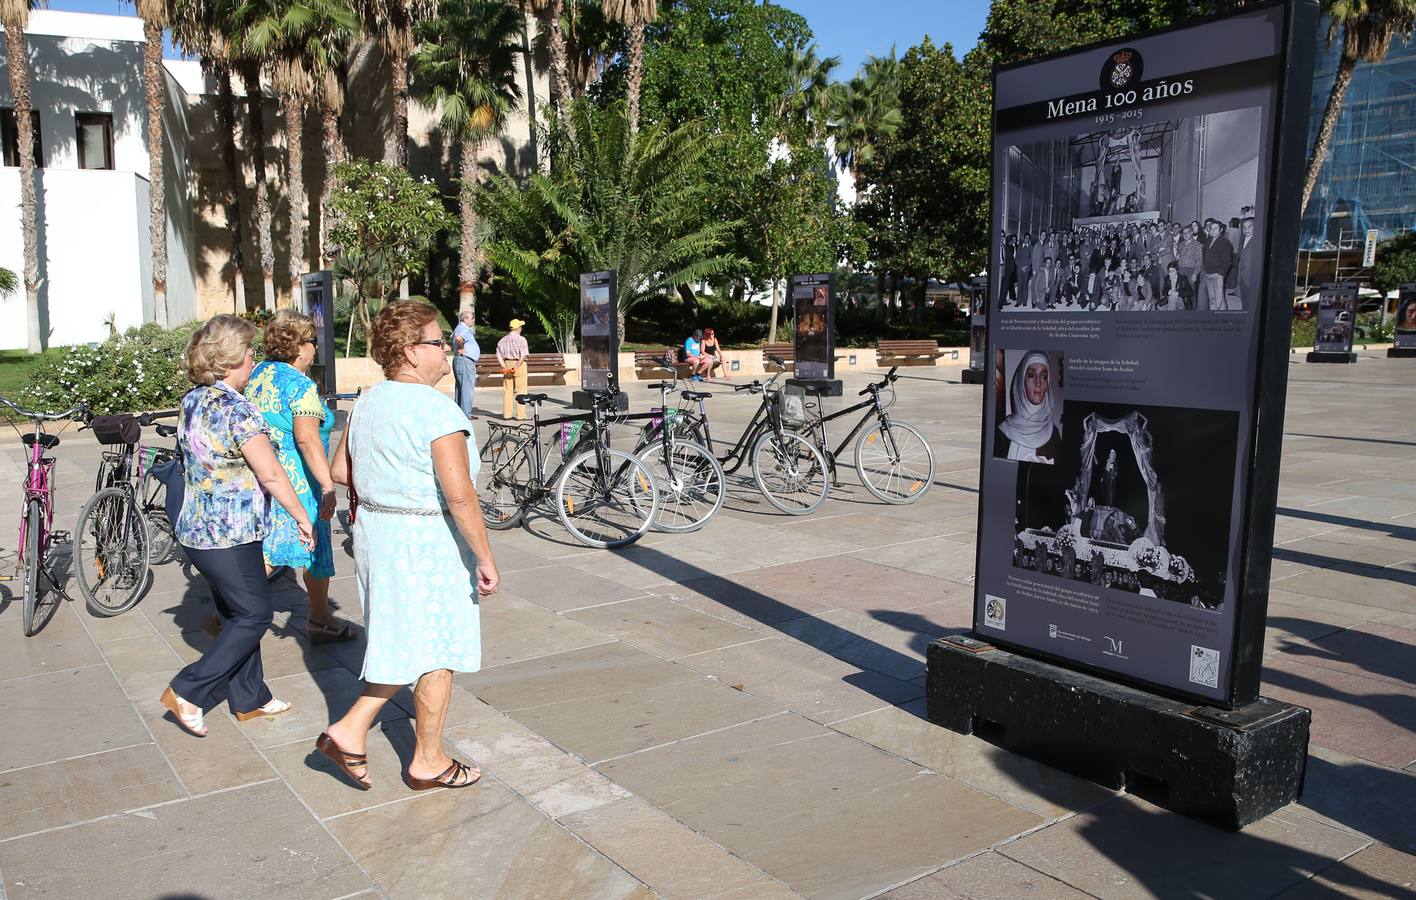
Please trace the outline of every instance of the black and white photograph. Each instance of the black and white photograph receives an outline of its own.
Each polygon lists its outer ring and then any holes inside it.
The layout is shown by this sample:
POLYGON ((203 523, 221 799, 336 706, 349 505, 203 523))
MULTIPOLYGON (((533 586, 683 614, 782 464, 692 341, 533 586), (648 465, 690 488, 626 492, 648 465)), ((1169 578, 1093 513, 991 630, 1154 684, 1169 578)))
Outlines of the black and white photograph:
POLYGON ((1064 404, 1061 450, 1055 465, 1018 467, 1013 562, 1014 567, 1209 609, 1219 608, 1224 601, 1230 517, 1215 514, 1232 506, 1238 419, 1236 412, 1168 407, 1137 406, 1072 401, 1064 404))
POLYGON ((1255 210, 1261 159, 1261 109, 1249 108, 1170 120, 1160 120, 1008 147, 996 288, 996 307, 1007 312, 1207 312, 1253 310, 1260 294, 1262 251, 1255 210))
POLYGON ((1045 350, 1000 348, 995 351, 994 387, 997 425, 993 437, 993 454, 995 458, 1050 465, 1055 463, 1060 449, 1063 411, 1063 353, 1045 350))

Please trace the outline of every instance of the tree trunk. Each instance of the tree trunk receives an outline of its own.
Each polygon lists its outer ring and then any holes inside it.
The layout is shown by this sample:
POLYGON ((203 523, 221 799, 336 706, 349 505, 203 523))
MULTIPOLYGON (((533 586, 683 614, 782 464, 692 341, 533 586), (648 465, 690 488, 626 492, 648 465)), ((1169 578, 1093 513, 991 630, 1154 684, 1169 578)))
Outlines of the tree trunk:
POLYGON ((639 126, 640 96, 643 70, 643 59, 645 23, 642 17, 635 15, 634 20, 629 29, 629 55, 627 79, 627 106, 631 133, 637 133, 639 126))
POLYGON ((578 143, 575 125, 570 113, 573 97, 569 74, 565 40, 562 25, 563 0, 552 0, 547 13, 549 29, 549 45, 556 95, 556 106, 571 145, 578 143))
POLYGON ((472 311, 475 322, 476 302, 475 292, 477 276, 481 268, 482 262, 476 234, 477 218, 473 200, 479 174, 480 141, 468 136, 461 141, 461 182, 459 194, 461 221, 458 292, 459 296, 459 313, 472 311))
POLYGON ((526 83, 525 100, 528 123, 529 146, 535 165, 539 169, 541 161, 538 145, 534 67, 529 36, 529 28, 525 10, 522 11, 521 50, 526 83))
POLYGON ((1341 112, 1343 102, 1351 81, 1357 58, 1344 52, 1340 58, 1333 86, 1330 92, 1319 131, 1316 137, 1305 175, 1300 216, 1306 209, 1312 192, 1328 151, 1334 129, 1341 112))
POLYGON ((164 159, 165 143, 162 118, 165 88, 162 64, 163 28, 154 21, 144 20, 144 76, 147 111, 147 133, 150 162, 150 176, 148 185, 150 241, 155 322, 165 329, 168 325, 166 289, 167 272, 164 159))
POLYGON ((28 64, 28 51, 23 22, 6 22, 5 32, 12 101, 16 119, 20 174, 22 229, 24 249, 24 281, 26 294, 27 346, 31 354, 40 352, 46 347, 48 335, 42 324, 40 290, 35 160, 28 64))
POLYGON ((773 278, 771 281, 771 301, 769 323, 769 331, 767 343, 775 343, 778 324, 778 306, 777 279, 773 278))
POLYGON ((688 305, 693 321, 697 323, 701 314, 701 307, 697 297, 691 285, 684 283, 676 285, 676 289, 681 299, 688 305))
POLYGON ((258 64, 244 61, 239 67, 247 98, 248 122, 247 138, 255 175, 257 230, 263 285, 263 301, 265 310, 274 310, 276 303, 273 277, 274 265, 274 254, 272 236, 272 214, 267 177, 263 107, 263 96, 260 85, 258 64))
POLYGON ((329 203, 334 180, 334 168, 345 156, 339 129, 339 115, 326 100, 321 106, 322 141, 325 169, 321 186, 320 209, 320 225, 317 256, 322 269, 332 268, 332 258, 330 254, 330 235, 334 217, 329 203))
POLYGON ((244 256, 242 242, 243 233, 239 197, 239 193, 245 184, 237 164, 236 141, 236 120, 230 66, 223 64, 217 69, 218 91, 218 115, 223 161, 228 183, 228 190, 226 207, 227 225, 231 240, 231 262, 233 273, 233 311, 239 315, 247 311, 244 284, 244 256))
POLYGON ((304 112, 303 102, 291 92, 286 92, 282 97, 287 163, 287 190, 289 209, 289 269, 291 281, 291 305, 296 307, 296 298, 300 289, 300 276, 306 269, 307 238, 304 211, 306 197, 303 176, 303 148, 302 144, 304 112))
POLYGON ((408 166, 408 95, 409 91, 408 74, 408 50, 398 46, 392 54, 392 81, 394 126, 393 141, 393 156, 395 164, 405 170, 408 166))

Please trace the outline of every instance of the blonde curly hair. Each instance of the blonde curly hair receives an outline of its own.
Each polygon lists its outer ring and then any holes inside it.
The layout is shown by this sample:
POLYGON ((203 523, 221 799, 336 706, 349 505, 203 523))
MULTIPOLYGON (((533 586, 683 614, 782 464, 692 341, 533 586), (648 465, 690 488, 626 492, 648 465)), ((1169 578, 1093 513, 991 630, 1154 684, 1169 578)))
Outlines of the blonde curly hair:
POLYGON ((370 354, 381 367, 386 378, 393 379, 408 362, 403 349, 420 341, 424 327, 438 317, 437 308, 427 303, 411 299, 391 302, 378 312, 370 328, 370 354))
POLYGON ((312 317, 294 310, 284 309, 275 313, 264 329, 264 351, 266 358, 287 363, 296 359, 299 354, 301 344, 305 342, 313 342, 315 338, 315 324, 312 317))
POLYGON ((225 376, 228 371, 242 364, 258 331, 252 323, 235 315, 221 314, 211 318, 192 334, 187 346, 185 363, 189 379, 196 385, 211 385, 225 376))

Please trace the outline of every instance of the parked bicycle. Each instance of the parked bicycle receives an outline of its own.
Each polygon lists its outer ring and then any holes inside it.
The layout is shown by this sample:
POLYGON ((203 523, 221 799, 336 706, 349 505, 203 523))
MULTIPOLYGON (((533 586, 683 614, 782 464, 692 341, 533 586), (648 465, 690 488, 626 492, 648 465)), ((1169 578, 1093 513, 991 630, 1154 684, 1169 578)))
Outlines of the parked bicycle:
POLYGON ((475 481, 487 527, 503 531, 521 524, 529 508, 548 497, 553 498, 559 520, 576 539, 590 547, 613 548, 633 543, 649 529, 657 514, 658 494, 655 476, 645 463, 628 452, 610 448, 610 426, 618 414, 615 402, 617 384, 612 374, 609 391, 594 394, 591 413, 547 419, 540 418, 540 406, 549 396, 542 393, 516 395, 516 402, 530 407, 532 422, 513 426, 491 423, 489 437, 480 452, 481 466, 475 481), (550 475, 545 474, 552 441, 565 440, 563 459, 550 475), (542 428, 554 428, 549 440, 542 442, 542 428))
MULTIPOLYGON (((783 394, 777 383, 786 368, 786 362, 776 355, 768 358, 778 369, 766 383, 757 380, 734 387, 734 391, 760 394, 761 402, 744 432, 726 454, 716 457, 726 474, 734 474, 748 461, 759 490, 772 506, 790 515, 806 515, 820 507, 828 497, 827 460, 808 438, 792 429, 784 417, 782 406, 783 394)), ((691 398, 698 403, 698 411, 682 411, 673 424, 676 434, 687 437, 715 453, 711 427, 703 402, 709 393, 691 398)))
POLYGON ((55 459, 45 454, 60 445, 59 437, 44 430, 45 422, 88 416, 84 403, 62 413, 49 413, 27 410, 0 396, 0 402, 22 418, 32 420, 34 424, 33 432, 21 435, 22 443, 30 450, 25 478, 22 484, 23 496, 19 531, 18 574, 23 573, 23 589, 21 601, 22 625, 25 636, 34 636, 40 624, 36 615, 40 597, 39 575, 43 574, 54 592, 64 594, 49 565, 49 554, 53 545, 69 542, 68 533, 53 531, 53 476, 55 459))
MULTIPOLYGON (((719 512, 726 496, 726 480, 722 466, 707 448, 675 430, 674 424, 682 411, 670 405, 670 397, 678 387, 676 371, 666 366, 670 379, 646 384, 647 389, 660 391, 660 406, 649 412, 624 416, 623 420, 648 420, 641 430, 633 454, 653 471, 659 491, 659 502, 654 527, 661 531, 683 533, 700 529, 719 512)), ((681 396, 688 402, 701 402, 713 394, 683 389, 681 396)))
POLYGON ((883 502, 897 505, 913 503, 926 494, 934 482, 935 462, 931 448, 923 434, 914 426, 892 419, 887 411, 895 402, 894 382, 899 378, 896 365, 878 382, 869 384, 857 394, 868 399, 827 415, 823 413, 821 398, 801 401, 805 411, 804 430, 827 460, 833 486, 840 486, 836 462, 854 438, 855 469, 862 483, 871 494, 883 502), (832 449, 829 443, 826 424, 858 411, 863 411, 860 418, 839 445, 832 449))
MULTIPOLYGON (((100 444, 114 448, 103 452, 95 484, 95 492, 81 509, 75 530, 74 570, 76 579, 91 614, 107 618, 130 610, 142 598, 151 564, 165 560, 175 547, 175 534, 165 506, 165 486, 152 472, 158 465, 176 458, 177 447, 140 446, 143 427, 156 424, 158 419, 175 416, 176 411, 140 415, 120 414, 93 417, 88 424, 100 444)), ((176 426, 157 424, 159 437, 176 438, 176 426)))

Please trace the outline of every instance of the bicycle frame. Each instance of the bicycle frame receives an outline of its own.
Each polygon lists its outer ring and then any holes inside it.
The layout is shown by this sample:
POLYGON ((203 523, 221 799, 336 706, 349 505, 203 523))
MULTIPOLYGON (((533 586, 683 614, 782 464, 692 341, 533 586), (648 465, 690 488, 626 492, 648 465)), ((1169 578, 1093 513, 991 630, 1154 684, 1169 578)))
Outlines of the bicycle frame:
POLYGON ((609 443, 608 415, 598 406, 588 414, 562 416, 544 420, 540 418, 539 403, 531 404, 532 418, 528 431, 524 426, 493 426, 505 432, 521 432, 525 435, 516 442, 514 450, 507 456, 508 460, 517 459, 524 451, 529 453, 534 465, 523 506, 540 499, 547 493, 548 485, 553 484, 570 462, 589 442, 593 442, 597 455, 598 472, 604 473, 608 462, 605 452, 609 443), (549 476, 545 476, 546 450, 554 438, 549 439, 543 444, 540 438, 541 429, 574 422, 589 422, 592 428, 589 435, 583 433, 566 449, 558 466, 549 476))
POLYGON ((38 542, 39 564, 42 571, 53 531, 52 475, 55 464, 54 458, 43 456, 44 448, 39 440, 44 431, 38 418, 35 422, 34 440, 31 446, 31 457, 28 464, 21 511, 19 535, 19 561, 22 568, 27 562, 25 555, 28 524, 26 513, 30 502, 37 499, 41 505, 42 512, 38 542))
MULTIPOLYGON (((853 405, 829 414, 822 413, 818 405, 817 414, 808 424, 811 429, 817 433, 816 443, 827 458, 832 470, 833 485, 838 485, 835 473, 838 458, 857 436, 863 427, 873 419, 878 422, 887 441, 891 440, 889 429, 889 416, 880 403, 878 392, 872 392, 868 398, 853 405), (829 446, 826 423, 842 418, 860 410, 867 410, 833 451, 829 446)), ((895 448, 891 447, 889 452, 896 453, 895 448)))

